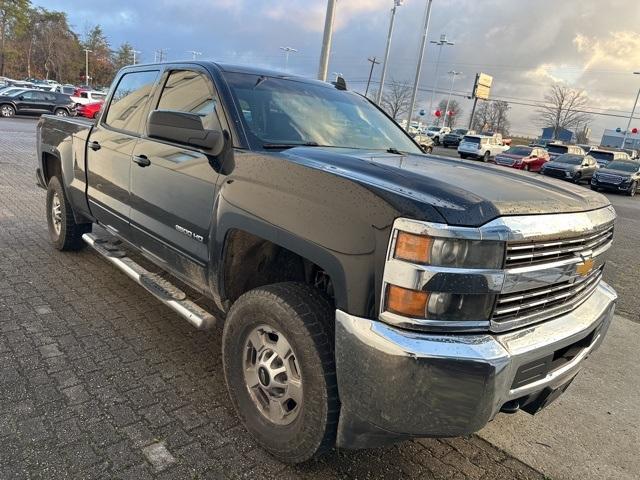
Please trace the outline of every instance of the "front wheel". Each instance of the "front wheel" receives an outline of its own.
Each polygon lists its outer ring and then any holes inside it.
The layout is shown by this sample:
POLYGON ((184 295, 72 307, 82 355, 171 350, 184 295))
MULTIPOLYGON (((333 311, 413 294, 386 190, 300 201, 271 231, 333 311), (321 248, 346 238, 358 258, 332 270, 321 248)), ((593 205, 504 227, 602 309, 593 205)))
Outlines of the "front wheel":
POLYGON ((59 108, 55 110, 54 113, 56 116, 67 117, 68 115, 67 109, 59 108))
POLYGON ((300 463, 322 453, 334 445, 339 411, 339 404, 335 372, 333 329, 334 309, 321 292, 305 284, 289 282, 257 288, 242 295, 233 305, 225 322, 222 344, 222 354, 226 384, 233 404, 242 422, 261 446, 279 460, 288 463, 300 463))
POLYGON ((574 176, 573 181, 576 184, 580 184, 580 183, 582 180, 582 174, 579 172, 574 176))
POLYGON ((56 249, 63 251, 76 250, 80 250, 85 245, 82 239, 82 235, 91 231, 92 224, 82 224, 76 223, 73 213, 59 179, 54 176, 49 181, 47 190, 46 205, 47 220, 50 239, 56 249))
POLYGON ((440 140, 438 136, 437 136, 433 138, 434 145, 439 146, 440 144, 440 140))
POLYGON ((488 151, 486 151, 483 156, 482 158, 484 163, 485 163, 489 162, 490 158, 490 152, 488 151))
POLYGON ((3 104, 5 105, 0 106, 0 115, 3 117, 12 117, 15 115, 16 111, 14 107, 12 105, 8 104, 3 104))
POLYGON ((460 154, 460 158, 465 159, 467 158, 467 155, 465 154, 460 153, 459 156, 460 154))
POLYGON ((637 182, 634 181, 630 187, 629 191, 628 192, 628 196, 632 197, 636 194, 638 186, 637 182))

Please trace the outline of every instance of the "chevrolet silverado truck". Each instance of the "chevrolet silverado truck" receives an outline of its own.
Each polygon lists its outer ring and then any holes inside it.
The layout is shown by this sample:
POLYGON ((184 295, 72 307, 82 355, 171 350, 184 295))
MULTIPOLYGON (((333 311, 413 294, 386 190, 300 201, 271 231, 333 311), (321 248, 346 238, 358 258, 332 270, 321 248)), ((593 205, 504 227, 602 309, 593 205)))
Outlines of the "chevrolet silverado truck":
POLYGON ((606 253, 612 242, 615 212, 605 197, 591 190, 491 165, 425 155, 411 137, 372 102, 338 82, 331 84, 253 68, 204 62, 128 66, 118 73, 96 123, 77 118, 42 117, 37 130, 37 182, 45 189, 48 230, 54 248, 74 251, 86 245, 197 328, 220 327, 225 381, 238 416, 260 445, 283 462, 302 462, 335 446, 351 448, 373 447, 413 437, 453 437, 477 431, 501 412, 538 412, 566 390, 590 354, 601 344, 613 317, 616 294, 602 279, 606 253), (224 313, 215 315, 191 298, 204 295, 224 313), (144 267, 148 262, 171 274, 171 282, 144 267))

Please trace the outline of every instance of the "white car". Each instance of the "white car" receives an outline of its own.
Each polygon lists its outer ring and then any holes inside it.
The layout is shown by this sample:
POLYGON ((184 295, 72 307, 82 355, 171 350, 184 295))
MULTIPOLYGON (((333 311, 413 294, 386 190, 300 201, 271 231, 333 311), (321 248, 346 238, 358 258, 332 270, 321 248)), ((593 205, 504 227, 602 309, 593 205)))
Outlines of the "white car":
POLYGON ((90 103, 94 103, 106 100, 106 95, 104 92, 92 91, 81 91, 78 96, 71 96, 71 100, 77 105, 85 105, 90 103))
POLYGON ((464 159, 469 158, 481 159, 485 162, 487 162, 498 154, 502 153, 508 149, 509 145, 503 145, 502 142, 501 136, 469 135, 465 135, 461 141, 457 150, 460 157, 464 159))
POLYGON ((427 136, 429 136, 433 141, 435 145, 440 145, 441 142, 445 135, 451 132, 451 128, 442 126, 430 126, 426 131, 427 136))

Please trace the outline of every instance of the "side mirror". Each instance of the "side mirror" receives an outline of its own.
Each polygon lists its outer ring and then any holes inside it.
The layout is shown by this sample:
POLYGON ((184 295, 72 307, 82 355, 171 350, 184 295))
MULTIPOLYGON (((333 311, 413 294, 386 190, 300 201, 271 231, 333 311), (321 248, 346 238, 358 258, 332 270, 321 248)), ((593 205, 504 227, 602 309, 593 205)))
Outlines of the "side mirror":
POLYGON ((148 137, 166 140, 185 145, 200 147, 208 151, 214 156, 219 155, 223 150, 225 141, 224 134, 221 128, 214 130, 208 130, 204 128, 201 116, 193 113, 164 110, 155 110, 150 113, 148 121, 148 137))
POLYGON ((18 99, 22 101, 23 99, 24 101, 24 97, 23 95, 19 95, 18 98, 18 99))

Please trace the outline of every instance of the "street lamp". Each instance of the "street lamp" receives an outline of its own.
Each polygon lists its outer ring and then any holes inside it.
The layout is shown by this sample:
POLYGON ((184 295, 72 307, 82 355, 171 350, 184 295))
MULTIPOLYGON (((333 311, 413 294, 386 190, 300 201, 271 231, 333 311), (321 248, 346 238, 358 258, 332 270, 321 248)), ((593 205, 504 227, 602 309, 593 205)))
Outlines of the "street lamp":
POLYGON ((89 53, 93 52, 92 50, 88 49, 84 49, 85 55, 85 81, 88 86, 89 84, 89 74, 88 59, 89 53))
POLYGON ((452 76, 451 88, 450 89, 448 98, 445 110, 445 122, 444 126, 446 127, 446 121, 447 115, 449 111, 449 107, 451 99, 453 89, 456 76, 460 75, 463 72, 458 72, 453 70, 448 72, 448 74, 452 76))
POLYGON ((137 54, 143 53, 140 51, 136 50, 132 50, 133 58, 133 65, 136 65, 137 54))
POLYGON ((440 35, 440 39, 437 41, 430 41, 430 43, 439 46, 438 54, 436 62, 435 71, 435 75, 434 86, 431 95, 430 103, 429 108, 430 116, 432 111, 433 105, 434 97, 437 87, 438 82, 438 78, 439 64, 442 51, 442 47, 446 45, 449 46, 453 46, 454 42, 448 41, 446 37, 446 33, 440 35))
POLYGON ((191 50, 185 52, 193 54, 192 55, 192 60, 196 60, 198 56, 201 56, 202 54, 202 52, 191 50))
POLYGON ((318 72, 318 79, 322 81, 326 81, 330 56, 333 32, 333 26, 337 0, 327 0, 327 9, 325 18, 325 22, 320 60, 318 72))
POLYGON ((406 128, 407 132, 409 132, 413 115, 419 83, 425 49, 427 41, 431 10, 433 0, 428 0, 425 12, 424 25, 419 53, 411 99, 409 106, 407 123, 406 128))
POLYGON ((280 47, 280 51, 281 49, 285 54, 285 72, 289 70, 288 69, 289 57, 290 53, 296 53, 299 51, 296 49, 291 47, 285 46, 287 47, 280 47))
POLYGON ((376 103, 380 104, 382 99, 382 95, 387 69, 394 26, 395 16, 397 7, 402 6, 405 0, 394 0, 394 5, 391 11, 391 16, 385 52, 383 63, 382 70, 379 87, 376 99, 376 103))
MULTIPOLYGON (((621 148, 625 148, 626 139, 627 139, 628 132, 630 128, 634 113, 636 109, 638 101, 640 97, 640 89, 639 89, 633 106, 625 132, 623 137, 622 144, 621 148)), ((632 73, 635 75, 640 75, 640 71, 636 71, 632 73)))

